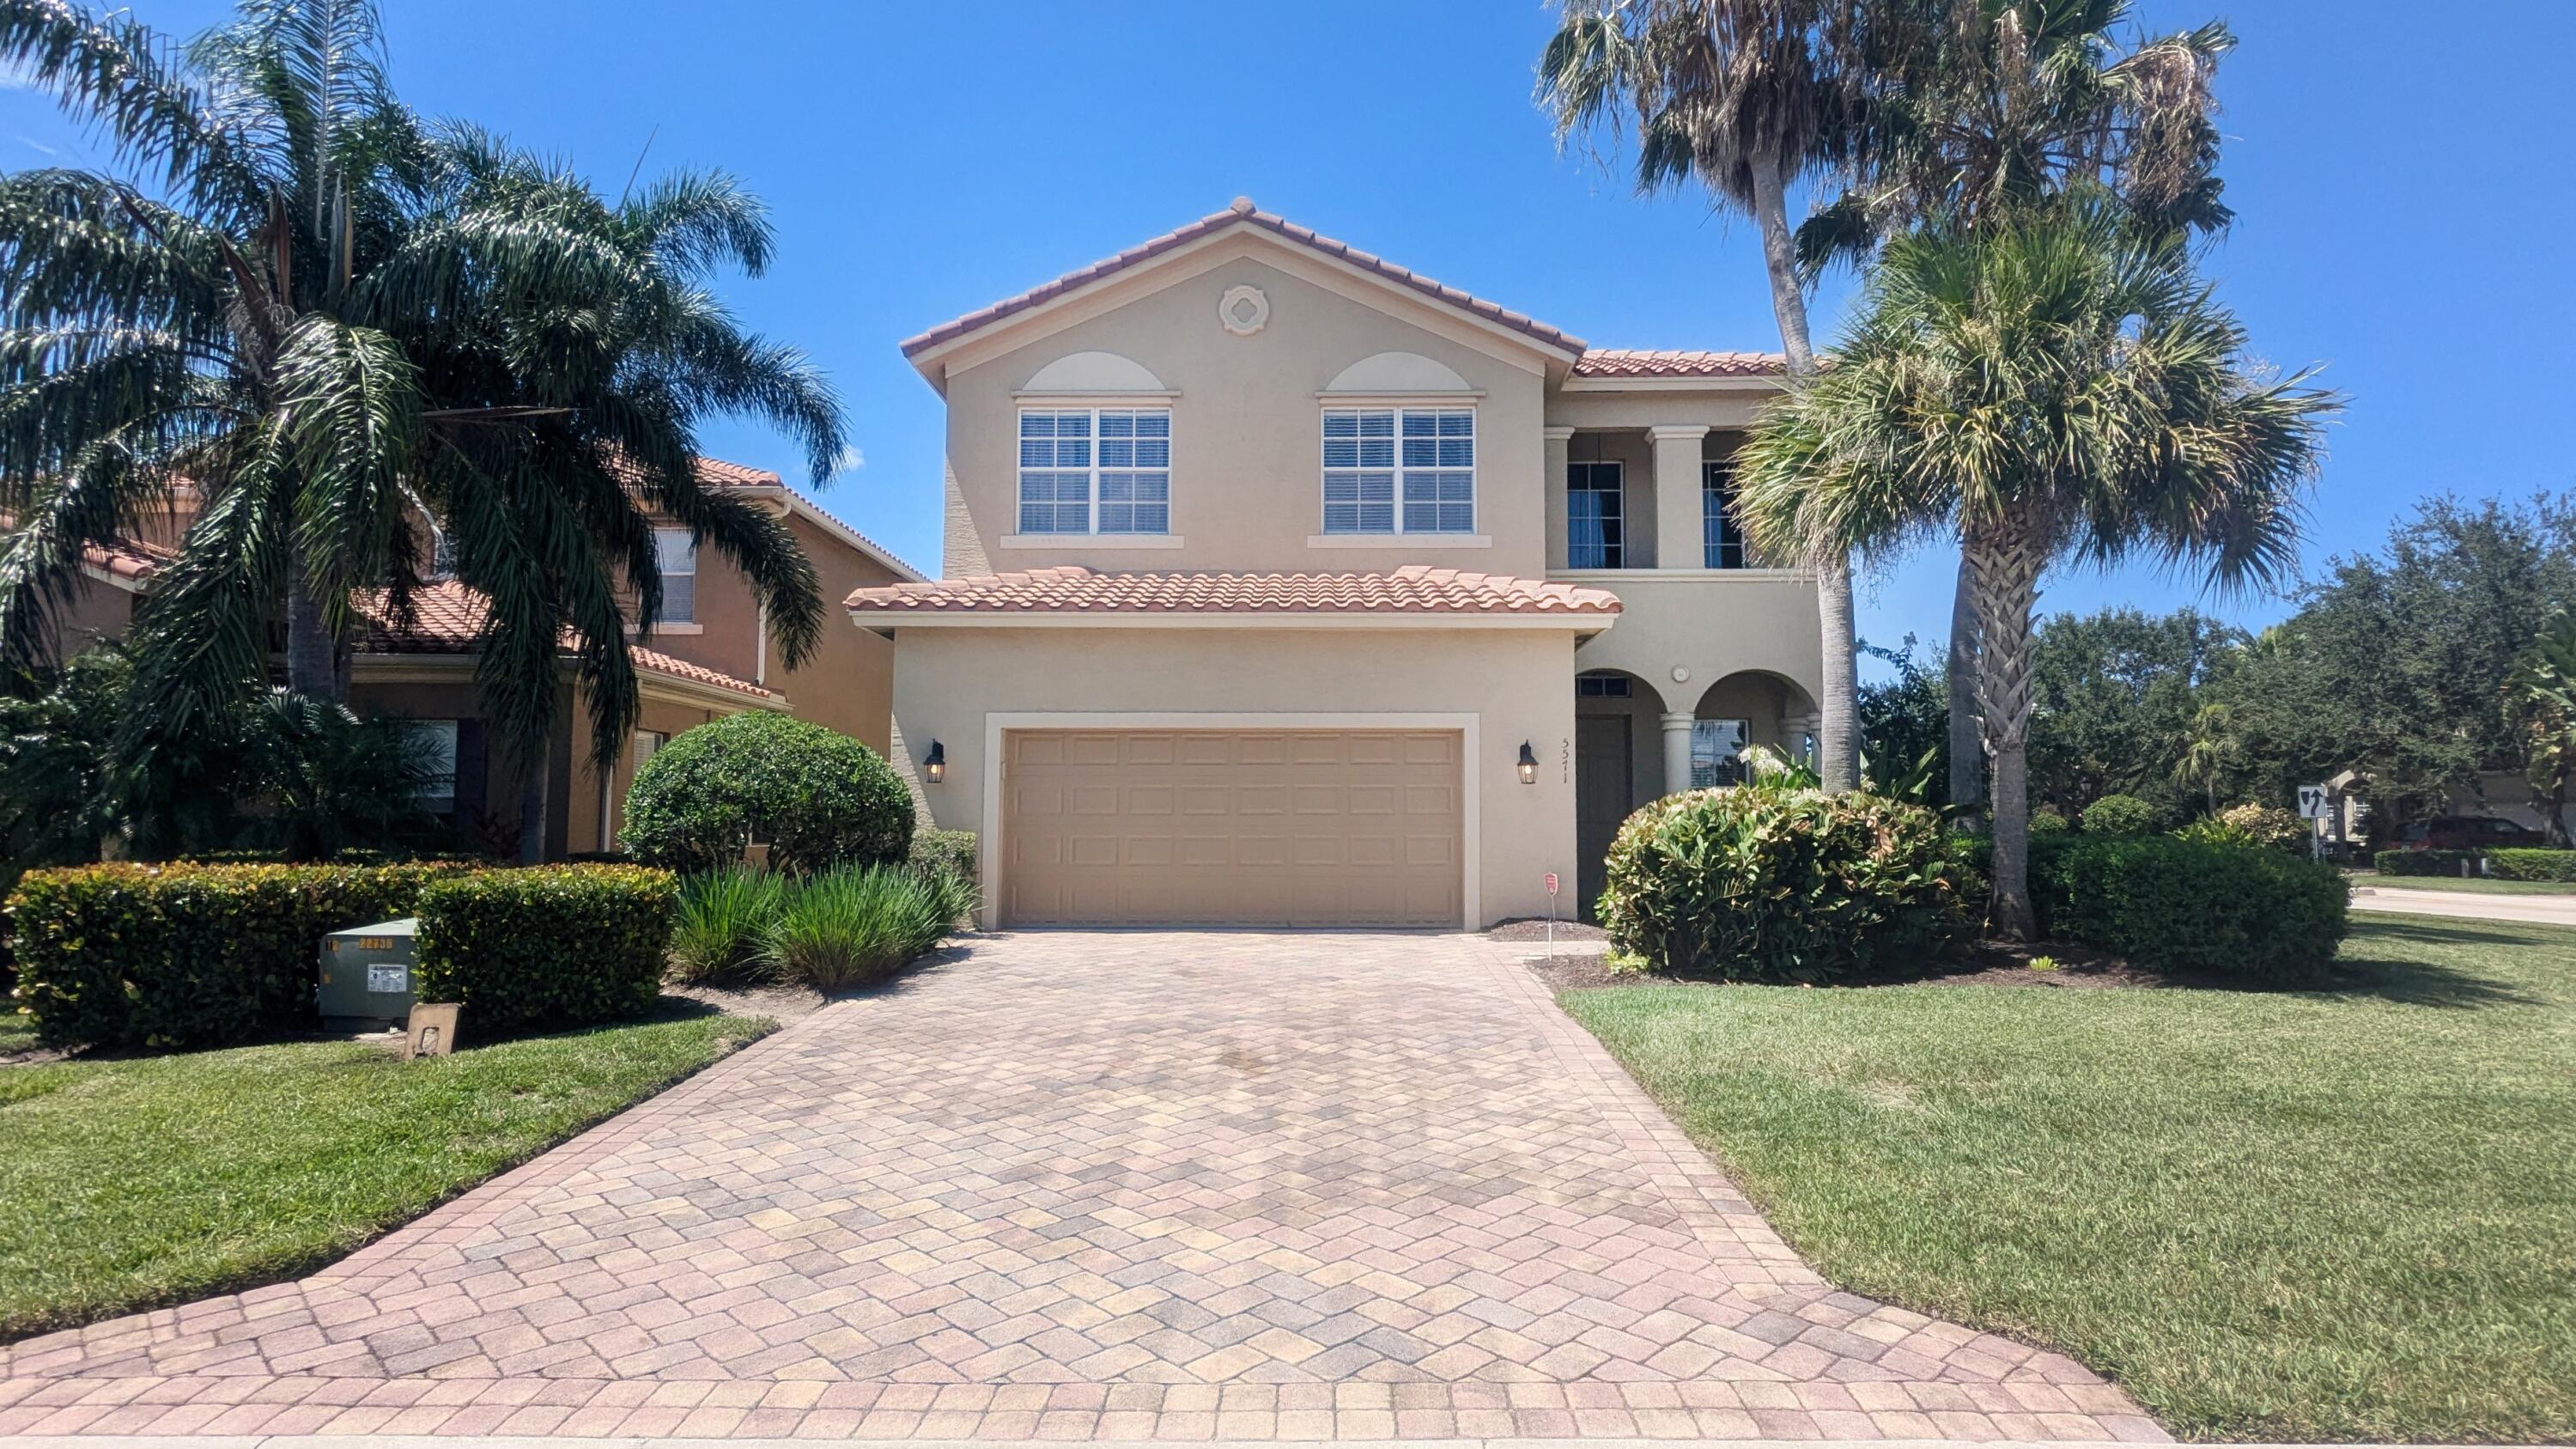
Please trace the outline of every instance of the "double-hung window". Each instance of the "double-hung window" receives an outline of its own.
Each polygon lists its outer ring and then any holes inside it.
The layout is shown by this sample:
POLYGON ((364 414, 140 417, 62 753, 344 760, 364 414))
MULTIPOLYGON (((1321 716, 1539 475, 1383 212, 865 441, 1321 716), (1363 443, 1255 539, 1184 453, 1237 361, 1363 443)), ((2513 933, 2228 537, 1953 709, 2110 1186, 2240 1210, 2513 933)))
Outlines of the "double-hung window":
POLYGON ((1703 464, 1703 525, 1704 567, 1710 569, 1741 569, 1749 567, 1743 537, 1735 516, 1735 488, 1730 461, 1711 461, 1703 464))
POLYGON ((1567 481, 1568 567, 1575 569, 1616 569, 1624 567, 1623 470, 1619 462, 1580 462, 1569 464, 1567 481))
POLYGON ((411 739, 420 770, 417 797, 424 811, 445 815, 455 809, 458 772, 459 721, 451 720, 412 720, 403 727, 411 739))
POLYGON ((1167 408, 1027 408, 1019 414, 1019 533, 1024 534, 1165 534, 1169 532, 1171 411, 1167 408))
POLYGON ((655 624, 686 624, 695 622, 696 544, 691 530, 665 528, 655 530, 656 555, 661 584, 660 606, 654 620, 655 624))
POLYGON ((1472 408, 1327 408, 1323 415, 1323 533, 1328 534, 1472 534, 1475 530, 1475 414, 1472 408))

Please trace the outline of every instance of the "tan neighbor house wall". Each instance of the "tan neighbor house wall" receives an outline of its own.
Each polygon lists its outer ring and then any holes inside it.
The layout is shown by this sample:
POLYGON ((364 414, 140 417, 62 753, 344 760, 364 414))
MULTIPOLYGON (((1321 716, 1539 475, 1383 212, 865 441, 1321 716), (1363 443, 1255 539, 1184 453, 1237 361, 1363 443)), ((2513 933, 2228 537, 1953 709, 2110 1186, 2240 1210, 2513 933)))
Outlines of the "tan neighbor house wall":
POLYGON ((895 643, 897 721, 917 756, 936 738, 945 749, 947 780, 924 791, 940 826, 982 832, 987 872, 997 861, 990 749, 1000 731, 996 716, 1043 717, 1067 728, 1086 715, 1101 723, 1149 724, 1192 715, 1194 728, 1333 727, 1417 717, 1420 728, 1466 728, 1470 926, 1545 913, 1544 874, 1573 872, 1571 632, 1521 628, 906 628, 895 643), (1515 761, 1525 740, 1542 762, 1535 784, 1520 784, 1515 761))

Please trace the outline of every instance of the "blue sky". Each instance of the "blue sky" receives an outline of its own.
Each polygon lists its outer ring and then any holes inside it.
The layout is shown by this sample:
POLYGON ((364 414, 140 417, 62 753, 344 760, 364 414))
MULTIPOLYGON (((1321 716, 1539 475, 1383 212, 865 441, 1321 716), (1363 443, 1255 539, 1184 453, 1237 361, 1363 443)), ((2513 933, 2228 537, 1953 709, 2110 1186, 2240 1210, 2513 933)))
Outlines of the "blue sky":
MULTIPOLYGON (((825 505, 927 569, 938 563, 941 406, 896 351, 898 339, 1223 206, 1235 195, 1605 345, 1771 347, 1777 343, 1750 228, 1711 214, 1696 193, 1639 200, 1618 171, 1555 150, 1528 86, 1553 10, 1532 0, 886 7, 787 0, 755 8, 671 0, 387 0, 395 81, 418 110, 477 119, 617 185, 635 167, 724 166, 772 203, 783 244, 770 275, 726 287, 745 319, 812 352, 846 396, 861 462, 821 491, 825 505)), ((2576 482, 2560 427, 2576 350, 2566 239, 2576 220, 2562 64, 2576 44, 2576 8, 2551 0, 2495 0, 2470 24, 2431 23, 2422 5, 2384 0, 2142 0, 2141 17, 2161 28, 2226 17, 2243 44, 2222 70, 2228 197, 2240 220, 2207 261, 2265 358, 2286 367, 2317 363, 2353 403, 2334 433, 2306 550, 2309 566, 2379 541, 2390 522, 2430 493, 2523 495, 2576 482)), ((1951 560, 1929 555, 1868 571, 1860 625, 1874 642, 1946 628, 1951 560)), ((2200 603, 2252 625, 2285 612, 2277 598, 2205 599, 2195 583, 2141 569, 2054 576, 2044 608, 2200 603)), ((84 148, 43 96, 0 88, 0 166, 77 162, 84 148)), ((756 428, 724 424, 703 438, 710 453, 790 471, 795 450, 756 428)), ((135 0, 144 21, 183 33, 220 17, 219 5, 135 0)), ((1823 331, 1841 315, 1847 287, 1834 285, 1817 302, 1823 331)))

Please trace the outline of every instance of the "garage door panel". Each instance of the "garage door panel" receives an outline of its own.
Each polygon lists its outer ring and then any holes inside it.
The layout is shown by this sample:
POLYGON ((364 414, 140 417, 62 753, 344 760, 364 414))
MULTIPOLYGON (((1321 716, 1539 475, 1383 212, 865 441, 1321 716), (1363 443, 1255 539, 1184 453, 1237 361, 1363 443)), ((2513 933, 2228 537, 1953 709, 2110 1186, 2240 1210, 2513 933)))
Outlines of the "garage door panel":
POLYGON ((1365 731, 1015 731, 1006 736, 1002 917, 1013 924, 1329 924, 1457 926, 1463 911, 1460 738, 1456 732, 1365 731))

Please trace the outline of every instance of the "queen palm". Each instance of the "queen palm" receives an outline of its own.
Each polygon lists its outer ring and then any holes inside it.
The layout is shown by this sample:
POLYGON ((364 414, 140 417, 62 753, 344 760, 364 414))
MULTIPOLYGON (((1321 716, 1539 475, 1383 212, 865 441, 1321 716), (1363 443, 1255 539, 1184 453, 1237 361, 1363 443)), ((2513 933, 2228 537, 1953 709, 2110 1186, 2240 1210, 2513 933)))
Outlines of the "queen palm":
POLYGON ((1739 462, 1747 530, 1773 547, 1893 550, 1948 531, 1959 535, 1985 635, 1977 669, 1982 741, 1994 773, 1993 927, 2020 940, 2034 931, 2027 879, 2027 733, 2032 710, 2031 627, 2041 573, 2061 558, 2111 562, 2137 556, 2202 567, 2214 584, 2242 587, 2277 579, 2294 561, 2299 499, 2318 461, 2321 425, 2339 404, 2298 377, 2259 377, 2245 358, 2245 332, 2198 278, 2177 240, 2142 236, 2115 199, 2090 188, 1968 228, 1944 219, 1886 245, 1832 369, 1800 384, 1759 423, 1739 462))
POLYGON ((195 520, 146 601, 126 744, 141 758, 255 696, 268 668, 270 619, 283 614, 289 688, 332 697, 344 691, 341 656, 357 603, 375 591, 400 615, 428 559, 427 526, 452 544, 458 577, 492 598, 478 670, 495 726, 524 763, 538 761, 556 718, 565 639, 590 697, 594 756, 612 759, 631 729, 637 702, 620 587, 650 609, 660 587, 644 508, 660 507, 735 560, 761 595, 788 659, 802 659, 820 633, 816 581, 782 525, 697 487, 692 425, 710 412, 741 411, 775 420, 805 444, 819 482, 841 444, 838 406, 799 355, 744 334, 702 288, 714 268, 761 269, 771 242, 759 207, 723 177, 681 176, 614 205, 470 132, 424 128, 389 93, 374 8, 363 0, 247 0, 236 23, 175 49, 141 26, 51 0, 0 0, 0 56, 82 118, 149 187, 89 172, 47 171, 0 177, 0 515, 0 650, 22 660, 39 650, 47 613, 70 595, 83 546, 132 530, 182 486, 197 492, 195 520))
MULTIPOLYGON (((1561 23, 1540 60, 1538 90, 1561 138, 1629 118, 1639 128, 1638 186, 1649 192, 1696 177, 1715 200, 1752 218, 1760 234, 1775 315, 1792 384, 1814 373, 1815 362, 1787 199, 1790 188, 1836 155, 1853 134, 1845 60, 1858 35, 1862 7, 1856 0, 1564 0, 1561 23)), ((1847 791, 1858 784, 1856 652, 1848 552, 1828 548, 1806 555, 1818 576, 1823 664, 1818 771, 1828 790, 1847 791)))

